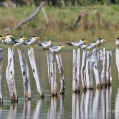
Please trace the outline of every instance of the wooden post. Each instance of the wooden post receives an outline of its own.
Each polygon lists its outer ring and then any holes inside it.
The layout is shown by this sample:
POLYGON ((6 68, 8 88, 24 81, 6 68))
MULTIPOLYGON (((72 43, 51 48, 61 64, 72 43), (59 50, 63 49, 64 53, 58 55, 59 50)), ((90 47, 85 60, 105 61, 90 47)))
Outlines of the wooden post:
POLYGON ((96 87, 102 86, 101 85, 101 78, 100 74, 99 63, 100 63, 99 60, 99 50, 95 49, 93 49, 94 57, 94 62, 95 62, 93 67, 94 71, 94 73, 96 81, 96 87))
POLYGON ((72 88, 73 92, 76 92, 77 90, 77 86, 75 85, 77 85, 76 72, 76 51, 77 50, 73 49, 73 66, 72 75, 73 75, 72 88))
POLYGON ((34 54, 34 50, 35 49, 31 48, 29 50, 28 48, 28 53, 29 59, 31 66, 33 74, 34 77, 36 82, 37 90, 40 95, 40 97, 44 97, 44 94, 42 84, 40 77, 40 72, 39 74, 38 66, 36 62, 36 60, 34 54))
POLYGON ((119 77, 119 49, 116 49, 115 54, 116 59, 116 63, 118 74, 118 79, 119 77))
POLYGON ((83 50, 82 59, 81 73, 81 77, 82 85, 83 90, 86 90, 86 84, 87 86, 86 81, 86 65, 87 55, 86 51, 83 50))
POLYGON ((77 66, 77 71, 76 69, 77 73, 76 71, 77 83, 77 87, 76 85, 77 89, 77 92, 80 92, 80 49, 78 47, 77 52, 77 60, 76 58, 77 62, 76 60, 77 66))
POLYGON ((19 60, 22 74, 23 82, 24 89, 24 93, 25 97, 28 97, 26 98, 31 99, 31 93, 30 82, 30 78, 28 66, 24 51, 22 49, 18 49, 19 60))
POLYGON ((50 77, 51 77, 50 74, 50 51, 47 51, 46 53, 47 61, 48 72, 48 76, 49 84, 51 80, 50 77))
POLYGON ((90 79, 91 71, 90 67, 90 63, 91 63, 89 54, 91 53, 87 52, 87 57, 88 55, 86 62, 86 88, 89 89, 91 88, 91 85, 90 82, 91 84, 90 79))
POLYGON ((107 75, 106 73, 107 77, 106 75, 107 79, 107 84, 110 85, 111 85, 112 80, 111 73, 111 65, 112 55, 112 51, 107 51, 107 73, 106 71, 107 75))
POLYGON ((1 69, 2 71, 1 66, 1 62, 3 58, 4 50, 3 48, 0 48, 0 102, 4 101, 2 99, 2 78, 1 74, 2 76, 2 72, 1 69))
POLYGON ((60 85, 61 83, 60 90, 60 94, 64 94, 65 90, 65 86, 64 75, 64 70, 62 61, 60 53, 58 56, 56 53, 56 58, 58 66, 60 77, 60 85))
POLYGON ((16 88, 14 76, 15 72, 14 71, 14 49, 9 47, 8 50, 8 64, 6 70, 6 78, 8 86, 10 97, 11 101, 18 101, 17 93, 16 88))
POLYGON ((56 60, 55 53, 51 52, 49 52, 50 57, 49 55, 50 59, 50 73, 51 87, 51 95, 53 96, 57 96, 57 89, 56 76, 56 60))
POLYGON ((102 56, 102 67, 103 65, 101 76, 102 81, 102 85, 106 85, 107 84, 106 77, 106 51, 104 47, 102 54, 103 58, 102 56))

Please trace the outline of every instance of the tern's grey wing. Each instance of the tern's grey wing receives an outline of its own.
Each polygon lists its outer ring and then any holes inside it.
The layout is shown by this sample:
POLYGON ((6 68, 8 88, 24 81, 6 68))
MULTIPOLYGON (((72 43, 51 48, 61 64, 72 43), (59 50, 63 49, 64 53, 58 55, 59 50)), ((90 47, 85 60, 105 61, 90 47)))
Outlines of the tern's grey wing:
POLYGON ((51 49, 57 49, 58 47, 59 46, 55 46, 51 47, 51 49))
POLYGON ((27 44, 29 44, 31 41, 31 39, 30 39, 25 42, 27 44))

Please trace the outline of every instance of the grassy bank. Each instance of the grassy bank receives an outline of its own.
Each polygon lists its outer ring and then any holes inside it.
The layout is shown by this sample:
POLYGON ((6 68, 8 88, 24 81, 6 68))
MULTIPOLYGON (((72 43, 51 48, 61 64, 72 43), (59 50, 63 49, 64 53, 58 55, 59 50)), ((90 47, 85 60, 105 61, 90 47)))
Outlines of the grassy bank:
POLYGON ((49 22, 47 25, 42 11, 43 10, 40 11, 36 17, 27 23, 22 26, 22 27, 18 29, 14 29, 10 31, 5 31, 2 29, 9 27, 13 28, 16 24, 20 22, 29 16, 33 13, 34 13, 37 8, 37 7, 26 6, 22 7, 12 8, 11 7, 5 8, 0 7, 0 34, 3 35, 7 35, 5 34, 10 33, 16 38, 17 38, 21 36, 29 37, 33 35, 39 36, 41 41, 50 39, 54 41, 60 41, 64 42, 68 41, 77 40, 81 38, 84 38, 90 41, 90 42, 98 38, 98 37, 102 37, 106 39, 107 41, 108 42, 104 45, 109 49, 115 48, 115 40, 119 35, 119 9, 118 5, 103 6, 103 5, 88 6, 82 7, 69 7, 59 8, 49 7, 45 4, 44 8, 48 17, 49 22), (81 19, 77 26, 74 29, 74 25, 79 15, 81 15, 81 19))

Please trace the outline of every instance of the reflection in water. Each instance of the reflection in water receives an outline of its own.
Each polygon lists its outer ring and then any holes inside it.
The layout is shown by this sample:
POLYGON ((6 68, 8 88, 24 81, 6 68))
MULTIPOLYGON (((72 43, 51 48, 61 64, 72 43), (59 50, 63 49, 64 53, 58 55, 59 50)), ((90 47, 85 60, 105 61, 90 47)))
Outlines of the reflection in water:
POLYGON ((51 105, 49 111, 48 109, 47 119, 56 119, 56 97, 51 97, 51 105))
POLYGON ((21 119, 29 119, 30 117, 31 104, 31 103, 30 99, 29 101, 24 101, 24 104, 23 115, 21 119))
POLYGON ((58 116, 58 119, 63 119, 64 117, 64 95, 60 95, 60 105, 58 114, 57 118, 58 116))
MULTIPOLYGON (((72 104, 68 104, 70 105, 68 106, 72 108, 72 119, 112 119, 111 99, 112 89, 111 87, 110 87, 104 87, 101 89, 96 89, 94 94, 94 90, 88 90, 85 92, 80 93, 82 94, 77 94, 73 93, 72 96, 72 104)), ((51 97, 50 107, 48 110, 48 111, 47 115, 42 113, 42 112, 44 105, 44 99, 40 99, 37 103, 34 112, 31 104, 34 102, 30 101, 24 101, 24 106, 22 116, 20 115, 21 118, 19 119, 31 119, 29 118, 38 119, 40 118, 45 119, 62 119, 67 118, 65 114, 66 113, 68 113, 68 110, 65 110, 65 106, 66 104, 64 102, 64 95, 60 95, 58 98, 61 100, 57 101, 57 97, 51 97), (59 103, 59 107, 57 107, 57 103, 59 103), (31 113, 33 110, 33 114, 31 113), (56 107, 58 110, 57 112, 56 107), (44 117, 45 116, 47 117, 44 117)), ((7 117, 7 119, 15 119, 17 118, 16 114, 18 110, 17 105, 17 103, 11 103, 7 117)), ((118 119, 119 117, 119 107, 119 88, 115 104, 115 118, 118 119)), ((3 119, 1 115, 2 115, 2 107, 0 110, 0 118, 3 119)))
POLYGON ((72 119, 79 119, 79 108, 80 104, 79 106, 80 97, 79 99, 79 94, 77 94, 73 93, 72 96, 72 119))
POLYGON ((119 87, 118 90, 115 102, 115 110, 113 110, 115 114, 115 119, 119 119, 119 87))
POLYGON ((39 119, 39 117, 40 117, 43 105, 44 99, 40 99, 37 103, 36 108, 33 115, 33 119, 39 119))
POLYGON ((101 111, 102 113, 101 114, 102 118, 100 119, 111 119, 111 110, 110 112, 111 108, 111 98, 112 88, 110 87, 105 87, 107 88, 103 88, 101 91, 101 104, 102 102, 101 107, 102 107, 101 111))
POLYGON ((92 112, 93 106, 92 108, 93 94, 93 90, 87 90, 86 92, 82 92, 81 101, 80 107, 81 115, 81 119, 91 119, 92 118, 91 115, 92 117, 92 112))
POLYGON ((106 87, 108 88, 96 89, 95 94, 95 96, 93 96, 93 92, 95 91, 91 90, 87 90, 86 92, 82 92, 81 99, 81 100, 80 102, 79 94, 74 94, 73 92, 72 97, 72 119, 111 119, 111 111, 110 113, 111 107, 111 94, 112 90, 111 87, 106 87))
POLYGON ((11 103, 10 106, 7 119, 16 119, 17 106, 17 103, 11 103))
POLYGON ((101 90, 100 89, 96 89, 95 94, 94 100, 93 103, 93 118, 95 119, 99 119, 100 118, 99 114, 100 110, 101 106, 100 108, 101 104, 101 90))

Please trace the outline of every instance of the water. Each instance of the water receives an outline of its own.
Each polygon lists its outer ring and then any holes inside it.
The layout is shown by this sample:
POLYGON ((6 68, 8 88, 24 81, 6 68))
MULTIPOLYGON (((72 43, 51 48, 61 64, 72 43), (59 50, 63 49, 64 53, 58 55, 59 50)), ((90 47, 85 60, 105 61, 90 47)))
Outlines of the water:
MULTIPOLYGON (((1 104, 0 109, 0 119, 119 119, 119 85, 118 87, 119 81, 117 71, 115 63, 115 57, 113 52, 112 67, 112 83, 111 87, 109 87, 101 89, 88 90, 86 93, 81 90, 80 94, 76 94, 78 95, 72 93, 72 52, 70 51, 61 51, 60 54, 61 54, 64 66, 64 73, 65 77, 66 87, 65 95, 63 96, 58 95, 56 99, 56 97, 51 97, 50 91, 50 87, 49 82, 47 76, 47 70, 46 55, 45 51, 40 50, 35 50, 35 54, 39 69, 40 73, 40 76, 42 80, 45 97, 44 99, 40 99, 39 95, 36 89, 36 85, 31 71, 31 67, 29 66, 30 71, 31 85, 32 95, 32 99, 31 101, 27 101, 24 97, 23 90, 23 82, 21 74, 21 70, 19 64, 18 55, 16 50, 15 59, 15 77, 18 96, 18 103, 11 103, 10 100, 6 81, 5 76, 5 72, 7 64, 7 51, 5 51, 3 63, 2 61, 2 76, 3 80, 2 84, 3 102, 3 107, 1 104)), ((58 90, 59 92, 60 84, 58 70, 57 68, 57 78, 58 90)), ((25 50, 26 54, 27 56, 27 50, 26 52, 25 50)))

